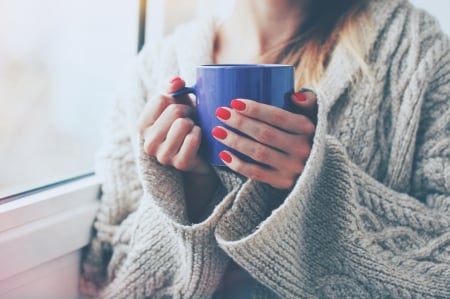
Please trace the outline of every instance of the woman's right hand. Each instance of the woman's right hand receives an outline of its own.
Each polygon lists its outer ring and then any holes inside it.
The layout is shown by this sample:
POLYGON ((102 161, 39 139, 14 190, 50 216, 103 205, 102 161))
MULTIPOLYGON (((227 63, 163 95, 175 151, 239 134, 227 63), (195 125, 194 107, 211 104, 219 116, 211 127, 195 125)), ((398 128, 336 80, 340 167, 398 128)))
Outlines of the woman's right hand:
POLYGON ((199 151, 201 140, 201 130, 199 126, 195 124, 192 118, 194 112, 194 108, 190 99, 187 95, 174 98, 170 94, 179 90, 185 87, 185 82, 181 78, 177 77, 171 81, 166 94, 157 95, 148 102, 145 107, 138 120, 137 126, 139 133, 144 140, 144 150, 147 154, 156 158, 158 162, 164 165, 171 166, 181 171, 201 175, 206 175, 211 173, 212 169, 199 155, 199 151))

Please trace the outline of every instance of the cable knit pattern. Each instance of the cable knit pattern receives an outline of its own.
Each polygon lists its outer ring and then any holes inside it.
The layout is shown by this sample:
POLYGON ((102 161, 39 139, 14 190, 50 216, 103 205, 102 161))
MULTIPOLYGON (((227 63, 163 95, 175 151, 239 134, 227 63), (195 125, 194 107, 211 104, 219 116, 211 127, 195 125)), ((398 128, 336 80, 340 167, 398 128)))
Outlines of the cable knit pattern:
POLYGON ((103 149, 99 152, 97 170, 103 182, 102 204, 95 222, 95 233, 83 261, 81 288, 86 297, 107 298, 212 298, 231 258, 255 278, 254 298, 450 298, 450 44, 434 19, 405 0, 373 0, 369 6, 375 27, 365 29, 373 35, 368 54, 371 76, 362 79, 354 59, 340 47, 335 48, 325 75, 315 89, 319 103, 318 122, 312 152, 304 171, 290 193, 284 193, 221 168, 216 169, 222 184, 215 196, 209 215, 199 224, 191 224, 187 218, 181 177, 178 171, 161 165, 144 153, 141 140, 135 131, 135 122, 146 102, 165 87, 172 76, 181 75, 190 85, 194 82, 196 65, 211 63, 213 41, 216 27, 214 20, 200 20, 185 26, 159 44, 146 46, 139 56, 136 75, 128 89, 118 97, 111 111, 103 149))

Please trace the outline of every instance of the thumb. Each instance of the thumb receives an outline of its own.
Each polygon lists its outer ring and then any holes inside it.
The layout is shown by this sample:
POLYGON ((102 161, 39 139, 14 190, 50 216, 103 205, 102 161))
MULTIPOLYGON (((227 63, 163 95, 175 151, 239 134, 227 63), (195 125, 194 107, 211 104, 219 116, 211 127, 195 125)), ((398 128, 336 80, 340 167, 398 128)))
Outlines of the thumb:
POLYGON ((302 89, 298 92, 293 94, 292 97, 292 102, 299 108, 303 110, 312 110, 316 108, 317 104, 317 98, 314 92, 304 89, 302 89))
POLYGON ((317 115, 318 109, 317 98, 315 93, 309 90, 302 89, 298 92, 293 94, 291 99, 296 108, 295 112, 304 115, 310 119, 315 125, 317 121, 317 115))
MULTIPOLYGON (((167 90, 168 93, 171 94, 180 90, 181 89, 183 89, 186 85, 185 81, 181 78, 177 76, 170 80, 167 90)), ((189 105, 193 107, 193 103, 190 97, 186 93, 186 95, 177 96, 176 98, 176 102, 189 105)))
POLYGON ((169 84, 168 89, 167 88, 168 93, 173 93, 185 87, 185 81, 181 78, 177 76, 170 80, 169 84))

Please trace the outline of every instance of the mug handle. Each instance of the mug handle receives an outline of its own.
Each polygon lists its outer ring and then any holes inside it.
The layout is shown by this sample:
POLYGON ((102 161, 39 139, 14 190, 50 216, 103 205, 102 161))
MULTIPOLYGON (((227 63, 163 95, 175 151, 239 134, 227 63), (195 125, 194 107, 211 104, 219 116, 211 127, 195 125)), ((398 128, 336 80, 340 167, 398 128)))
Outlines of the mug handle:
POLYGON ((185 87, 171 94, 171 96, 175 98, 180 96, 188 94, 192 94, 196 95, 195 85, 190 87, 185 87))

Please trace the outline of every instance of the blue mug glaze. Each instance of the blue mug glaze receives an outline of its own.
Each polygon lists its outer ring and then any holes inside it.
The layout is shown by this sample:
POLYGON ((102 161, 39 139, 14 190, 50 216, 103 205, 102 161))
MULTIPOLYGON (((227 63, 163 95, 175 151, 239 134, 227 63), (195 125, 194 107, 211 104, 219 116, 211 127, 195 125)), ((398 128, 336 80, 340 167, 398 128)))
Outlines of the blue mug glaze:
POLYGON ((224 166, 224 164, 219 157, 219 153, 224 150, 229 150, 241 158, 246 161, 253 161, 252 159, 227 147, 215 139, 211 133, 212 129, 217 126, 225 126, 215 116, 216 109, 220 107, 229 107, 232 100, 238 98, 254 100, 266 104, 282 108, 289 111, 294 111, 294 107, 291 101, 291 96, 294 91, 294 67, 291 65, 269 64, 217 64, 215 65, 204 65, 197 67, 197 75, 196 82, 194 86, 184 88, 172 94, 175 97, 187 94, 194 94, 196 97, 196 120, 202 131, 202 153, 204 157, 211 165, 224 166))

